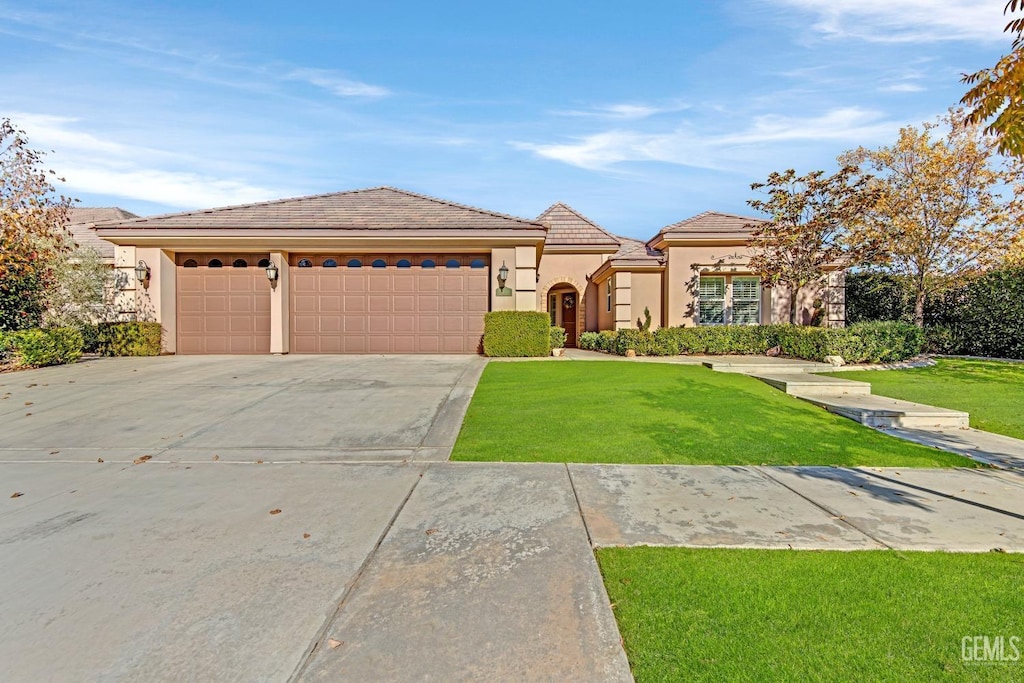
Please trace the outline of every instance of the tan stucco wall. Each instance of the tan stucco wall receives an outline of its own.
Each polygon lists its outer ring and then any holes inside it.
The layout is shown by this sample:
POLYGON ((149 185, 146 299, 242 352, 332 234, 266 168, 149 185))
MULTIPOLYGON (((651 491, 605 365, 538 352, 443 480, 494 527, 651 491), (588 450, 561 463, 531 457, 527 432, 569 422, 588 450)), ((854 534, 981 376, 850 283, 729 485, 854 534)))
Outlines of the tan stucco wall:
POLYGON ((651 326, 652 331, 662 326, 662 274, 658 272, 633 272, 632 277, 632 319, 635 327, 637 319, 643 320, 645 308, 649 309, 652 321, 651 326))
POLYGON ((610 330, 614 329, 615 316, 614 297, 614 274, 607 279, 595 285, 598 294, 595 298, 597 311, 598 330, 610 330), (607 300, 607 291, 606 286, 610 280, 613 284, 612 297, 612 308, 608 311, 607 300))
MULTIPOLYGON (((687 325, 697 325, 696 294, 700 273, 695 267, 707 267, 706 275, 751 275, 746 266, 752 251, 742 244, 736 244, 707 246, 672 246, 667 248, 668 260, 665 282, 666 319, 669 326, 687 325)), ((761 288, 761 323, 789 322, 789 294, 785 288, 761 288)), ((813 302, 821 296, 821 288, 808 287, 803 290, 798 301, 800 319, 809 322, 813 312, 813 302)), ((845 317, 845 310, 839 313, 839 306, 833 306, 832 318, 845 317)))
POLYGON ((577 324, 578 332, 598 329, 597 312, 594 308, 594 288, 586 279, 607 259, 610 254, 544 252, 538 269, 539 279, 537 293, 538 310, 548 310, 548 291, 562 283, 570 284, 579 291, 580 300, 577 324))

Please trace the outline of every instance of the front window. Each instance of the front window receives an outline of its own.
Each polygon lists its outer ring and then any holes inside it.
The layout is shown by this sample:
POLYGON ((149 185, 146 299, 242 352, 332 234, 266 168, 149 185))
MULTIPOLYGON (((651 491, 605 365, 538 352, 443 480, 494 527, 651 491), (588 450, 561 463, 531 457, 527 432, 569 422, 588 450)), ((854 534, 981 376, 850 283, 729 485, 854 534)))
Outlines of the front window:
POLYGON ((612 279, 610 276, 606 283, 606 311, 610 313, 612 310, 612 302, 613 296, 612 283, 612 279))
POLYGON ((760 323, 760 280, 756 277, 732 277, 732 323, 739 325, 751 325, 760 323))
POLYGON ((549 298, 549 306, 550 326, 557 326, 557 294, 551 294, 549 298))
POLYGON ((725 324, 725 298, 726 282, 725 277, 719 276, 701 277, 699 283, 699 324, 704 325, 716 325, 725 324))

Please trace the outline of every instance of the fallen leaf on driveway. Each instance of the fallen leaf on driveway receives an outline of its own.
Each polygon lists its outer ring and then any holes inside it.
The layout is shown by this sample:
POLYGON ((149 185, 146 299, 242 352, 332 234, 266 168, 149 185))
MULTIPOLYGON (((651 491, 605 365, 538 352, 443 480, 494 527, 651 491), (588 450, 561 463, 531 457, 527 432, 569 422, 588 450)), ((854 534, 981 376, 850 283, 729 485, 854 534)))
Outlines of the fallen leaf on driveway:
POLYGON ((214 454, 212 458, 212 460, 217 461, 219 460, 219 455, 215 454, 214 454))
POLYGON ((145 455, 137 458, 133 460, 134 465, 135 464, 141 464, 151 459, 153 457, 150 455, 145 455))
POLYGON ((260 459, 256 461, 256 464, 263 464, 264 461, 261 459, 260 459))
POLYGON ((25 416, 30 416, 33 414, 31 413, 26 413, 25 416))
POLYGON ((16 498, 20 497, 24 495, 22 492, 15 492, 9 497, 12 498, 16 498))
POLYGON ((274 515, 280 514, 282 512, 281 509, 272 509, 269 514, 274 515))
POLYGON ((311 537, 311 534, 307 533, 304 533, 303 536, 304 539, 307 539, 311 537))
POLYGON ((438 528, 430 528, 432 529, 427 529, 425 532, 427 536, 432 535, 438 532, 438 528))
POLYGON ((335 649, 343 644, 343 641, 339 641, 334 639, 329 639, 328 644, 331 649, 335 649))
POLYGON ((24 403, 25 406, 29 406, 33 405, 33 402, 29 401, 28 401, 24 403))
POLYGON ((98 463, 102 463, 105 461, 101 458, 98 458, 97 461, 98 463))
POLYGON ((59 454, 61 452, 58 450, 54 450, 56 451, 51 451, 50 454, 51 455, 59 454))

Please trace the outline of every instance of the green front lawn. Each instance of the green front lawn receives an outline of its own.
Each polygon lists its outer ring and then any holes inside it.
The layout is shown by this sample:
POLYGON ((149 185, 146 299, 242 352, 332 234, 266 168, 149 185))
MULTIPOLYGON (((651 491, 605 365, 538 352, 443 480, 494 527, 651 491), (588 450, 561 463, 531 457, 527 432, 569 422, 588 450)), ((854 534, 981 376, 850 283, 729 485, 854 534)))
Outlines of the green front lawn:
POLYGON ((540 362, 491 362, 486 368, 469 407, 451 459, 456 460, 745 465, 749 464, 932 467, 975 466, 974 462, 960 456, 896 439, 784 394, 755 379, 741 375, 718 373, 702 367, 665 364, 600 361, 540 362))
MULTIPOLYGON (((1024 556, 1009 554, 962 554, 880 551, 839 552, 665 548, 602 548, 596 553, 636 681, 845 681, 1024 680, 1024 661, 966 665, 962 660, 962 639, 971 636, 1004 636, 1006 656, 1012 655, 1009 636, 1024 638, 1024 556)), ((1024 656, 1024 641, 1016 644, 1024 656)))
POLYGON ((1017 438, 1024 440, 1024 364, 1016 363, 939 359, 936 366, 898 370, 828 373, 832 376, 869 382, 874 394, 969 412, 972 427, 1017 438))

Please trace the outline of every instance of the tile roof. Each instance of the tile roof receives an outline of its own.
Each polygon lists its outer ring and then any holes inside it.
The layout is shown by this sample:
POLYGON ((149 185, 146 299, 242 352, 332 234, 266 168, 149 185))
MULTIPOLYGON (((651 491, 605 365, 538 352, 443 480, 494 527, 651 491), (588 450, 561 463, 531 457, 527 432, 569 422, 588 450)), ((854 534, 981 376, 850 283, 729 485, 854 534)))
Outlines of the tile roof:
POLYGON ((379 187, 368 189, 340 192, 141 218, 104 224, 101 229, 263 229, 400 230, 431 229, 457 230, 520 229, 542 230, 543 226, 529 220, 460 204, 391 187, 379 187))
POLYGON ((658 236, 669 235, 681 237, 697 234, 708 236, 748 236, 753 232, 749 225, 765 222, 761 219, 713 211, 706 211, 668 226, 659 231, 658 236))
POLYGON ((75 244, 84 248, 93 248, 105 259, 114 259, 114 245, 98 236, 92 224, 100 221, 123 220, 138 218, 136 214, 127 211, 118 207, 72 207, 70 213, 70 221, 67 227, 75 244))
POLYGON ((664 260, 664 253, 650 247, 644 242, 630 238, 620 237, 622 244, 619 250, 611 259, 615 263, 622 264, 625 262, 645 262, 656 263, 664 260))
POLYGON ((549 226, 548 234, 545 240, 545 246, 598 246, 617 247, 621 244, 621 240, 564 203, 556 203, 550 207, 537 218, 537 222, 542 222, 549 226))

